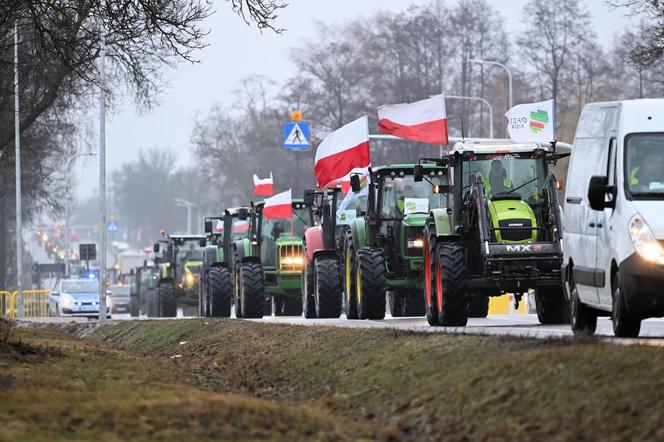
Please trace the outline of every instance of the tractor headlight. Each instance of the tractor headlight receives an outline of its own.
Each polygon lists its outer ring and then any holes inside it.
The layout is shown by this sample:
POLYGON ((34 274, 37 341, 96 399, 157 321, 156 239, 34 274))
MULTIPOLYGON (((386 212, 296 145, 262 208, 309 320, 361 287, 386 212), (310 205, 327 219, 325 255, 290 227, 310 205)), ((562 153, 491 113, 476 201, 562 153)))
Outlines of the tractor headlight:
POLYGON ((413 240, 409 240, 407 243, 407 247, 410 248, 423 248, 424 244, 423 240, 421 239, 415 239, 413 240))
POLYGON ((194 277, 192 273, 187 273, 185 279, 187 287, 188 286, 192 286, 194 283, 194 277))
POLYGON ((637 252, 645 261, 654 262, 660 264, 664 264, 664 249, 656 238, 648 225, 639 214, 635 214, 630 220, 629 229, 630 236, 637 252))
POLYGON ((298 255, 299 256, 288 256, 282 257, 280 261, 280 265, 283 267, 299 267, 303 266, 304 262, 304 258, 303 257, 298 255))

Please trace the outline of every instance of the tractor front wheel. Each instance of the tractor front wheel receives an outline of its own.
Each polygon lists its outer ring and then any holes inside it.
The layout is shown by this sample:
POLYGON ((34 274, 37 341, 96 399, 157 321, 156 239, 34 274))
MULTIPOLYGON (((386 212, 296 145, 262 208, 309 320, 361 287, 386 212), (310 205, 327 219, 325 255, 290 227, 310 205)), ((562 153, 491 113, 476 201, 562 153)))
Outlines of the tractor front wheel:
POLYGON ((265 304, 265 300, 264 281, 262 268, 260 264, 252 262, 246 262, 238 264, 238 280, 239 288, 240 308, 242 317, 247 318, 262 318, 264 314, 265 304))
POLYGON ((465 259, 463 245, 456 243, 444 243, 437 246, 436 263, 436 287, 437 305, 442 306, 439 310, 439 323, 443 326, 464 326, 467 324, 468 314, 467 283, 465 277, 465 259))
POLYGON ((206 284, 209 295, 209 306, 208 311, 211 317, 230 317, 231 312, 232 288, 229 269, 222 267, 213 267, 209 272, 209 280, 206 284))
POLYGON ((356 256, 357 267, 356 272, 356 290, 358 313, 360 319, 380 320, 385 318, 386 296, 385 264, 381 251, 368 248, 364 248, 359 250, 356 256))
POLYGON ((357 291, 356 285, 357 277, 356 257, 353 239, 351 231, 348 231, 345 237, 344 244, 344 285, 345 305, 346 319, 359 319, 357 299, 356 295, 357 291))
POLYGON ((314 291, 314 261, 309 259, 302 273, 302 307, 305 318, 310 319, 316 318, 314 291))
POLYGON ((469 310, 469 317, 474 318, 485 318, 488 316, 489 304, 489 296, 485 295, 486 294, 476 292, 470 295, 469 310))
POLYGON ((535 289, 535 300, 538 319, 541 324, 569 324, 569 307, 562 284, 560 287, 543 287, 535 289))
POLYGON ((176 290, 174 284, 170 282, 162 282, 157 287, 157 297, 161 312, 160 317, 177 317, 177 303, 176 290))
POLYGON ((425 232, 424 257, 424 267, 423 271, 424 283, 424 295, 425 315, 430 326, 436 326, 440 325, 439 321, 435 280, 436 268, 436 230, 434 220, 429 218, 425 232))
POLYGON ((342 302, 343 290, 341 286, 339 263, 338 258, 319 258, 314 260, 314 280, 315 306, 316 316, 319 318, 339 318, 342 310, 342 302))

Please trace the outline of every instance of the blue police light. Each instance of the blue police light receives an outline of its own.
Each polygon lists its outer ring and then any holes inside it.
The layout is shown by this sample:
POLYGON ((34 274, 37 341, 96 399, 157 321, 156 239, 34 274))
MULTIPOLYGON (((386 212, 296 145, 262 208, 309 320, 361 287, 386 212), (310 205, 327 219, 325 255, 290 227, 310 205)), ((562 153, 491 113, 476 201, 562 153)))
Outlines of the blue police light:
POLYGON ((88 275, 88 279, 91 279, 92 280, 96 278, 95 274, 93 273, 89 273, 88 275))

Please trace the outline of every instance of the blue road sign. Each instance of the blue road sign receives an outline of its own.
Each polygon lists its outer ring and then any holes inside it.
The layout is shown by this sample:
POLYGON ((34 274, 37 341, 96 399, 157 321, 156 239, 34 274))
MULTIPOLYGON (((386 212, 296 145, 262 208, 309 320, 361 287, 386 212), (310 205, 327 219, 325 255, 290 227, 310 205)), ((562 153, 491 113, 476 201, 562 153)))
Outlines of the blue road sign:
POLYGON ((288 122, 284 124, 284 149, 293 150, 307 150, 311 147, 310 138, 310 123, 301 121, 299 122, 288 122))
POLYGON ((115 221, 108 221, 107 224, 107 231, 112 232, 117 232, 119 229, 119 222, 115 221))

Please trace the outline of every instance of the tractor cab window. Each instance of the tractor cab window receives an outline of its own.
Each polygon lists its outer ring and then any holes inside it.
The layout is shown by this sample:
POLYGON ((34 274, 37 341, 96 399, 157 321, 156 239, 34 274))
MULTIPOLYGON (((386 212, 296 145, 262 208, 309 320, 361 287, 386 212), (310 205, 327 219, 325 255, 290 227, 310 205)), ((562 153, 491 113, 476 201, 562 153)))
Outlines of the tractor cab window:
POLYGON ((484 188, 485 195, 490 198, 500 195, 512 194, 519 195, 522 200, 533 203, 539 199, 539 193, 545 178, 544 160, 532 158, 531 154, 516 155, 512 154, 502 154, 498 155, 491 155, 479 156, 474 159, 463 164, 463 185, 465 190, 469 189, 478 174, 484 188))
POLYGON ((194 261, 203 261, 203 252, 199 245, 199 241, 198 239, 194 241, 185 241, 182 245, 178 246, 176 260, 178 265, 181 265, 187 262, 194 261))
POLYGON ((232 226, 232 232, 231 237, 232 241, 240 240, 246 238, 248 234, 249 228, 249 222, 245 220, 234 219, 232 226))
POLYGON ((381 197, 381 206, 379 211, 381 218, 387 219, 392 218, 401 218, 402 216, 414 213, 428 213, 431 209, 445 207, 449 207, 450 201, 448 194, 438 193, 434 193, 433 189, 433 185, 447 185, 449 181, 447 176, 438 175, 434 176, 427 176, 427 179, 420 182, 415 182, 412 175, 396 176, 387 175, 383 177, 380 187, 381 197))

